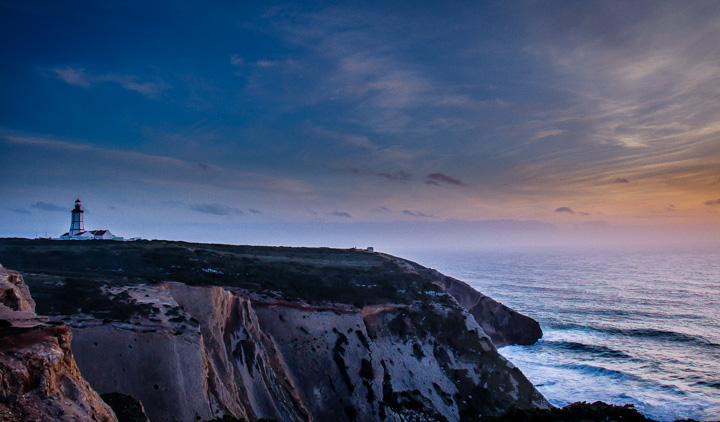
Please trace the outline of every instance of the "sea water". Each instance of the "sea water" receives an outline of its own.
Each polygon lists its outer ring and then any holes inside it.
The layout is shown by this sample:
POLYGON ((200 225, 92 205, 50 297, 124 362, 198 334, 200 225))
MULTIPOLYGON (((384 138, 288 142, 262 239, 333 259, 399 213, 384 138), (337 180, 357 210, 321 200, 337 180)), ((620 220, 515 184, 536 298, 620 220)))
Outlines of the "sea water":
POLYGON ((593 402, 598 400, 618 405, 631 404, 644 415, 662 421, 690 418, 698 420, 720 420, 720 246, 675 248, 571 249, 513 251, 447 252, 404 252, 403 256, 466 282, 481 292, 537 320, 544 331, 544 337, 533 346, 509 346, 499 351, 514 363, 553 405, 562 406, 578 401, 593 402))

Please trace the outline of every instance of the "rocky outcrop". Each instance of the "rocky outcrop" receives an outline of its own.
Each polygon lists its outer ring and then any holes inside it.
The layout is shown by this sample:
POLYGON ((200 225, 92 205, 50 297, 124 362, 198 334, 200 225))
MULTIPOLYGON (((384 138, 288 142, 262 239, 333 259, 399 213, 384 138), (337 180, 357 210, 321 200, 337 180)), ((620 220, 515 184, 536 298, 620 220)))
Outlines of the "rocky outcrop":
POLYGON ((427 278, 431 279, 453 298, 473 316, 483 330, 490 338, 497 348, 513 344, 522 345, 531 345, 538 341, 544 335, 538 322, 531 318, 521 314, 506 306, 479 292, 466 283, 444 275, 435 270, 428 269, 406 260, 388 255, 384 255, 387 259, 392 260, 403 266, 409 271, 423 273, 427 278))
POLYGON ((4 268, 0 264, 0 303, 10 309, 16 311, 24 311, 35 312, 35 303, 31 296, 27 287, 18 272, 4 268))
POLYGON ((496 347, 501 347, 514 344, 521 345, 531 345, 538 341, 544 335, 538 322, 531 318, 521 314, 508 307, 477 291, 467 284, 461 281, 438 273, 443 281, 446 291, 456 299, 460 305, 470 313, 480 325, 483 330, 492 340, 496 347))
POLYGON ((0 306, 0 421, 115 421, 115 415, 82 377, 70 351, 71 333, 67 326, 36 315, 32 312, 34 305, 28 294, 21 277, 17 273, 0 267, 0 282, 3 300, 0 306))

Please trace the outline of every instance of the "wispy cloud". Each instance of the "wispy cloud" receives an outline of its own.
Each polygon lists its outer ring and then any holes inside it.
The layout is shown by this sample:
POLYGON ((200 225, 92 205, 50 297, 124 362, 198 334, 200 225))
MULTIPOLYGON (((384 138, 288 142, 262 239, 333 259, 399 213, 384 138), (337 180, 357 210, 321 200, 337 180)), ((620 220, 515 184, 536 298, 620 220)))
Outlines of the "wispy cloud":
POLYGON ((708 200, 704 202, 705 205, 710 206, 716 205, 720 205, 720 199, 716 199, 718 200, 708 200))
POLYGON ((63 207, 59 205, 52 203, 41 201, 39 201, 32 204, 31 207, 37 209, 45 211, 60 212, 67 212, 70 210, 66 207, 63 207))
POLYGON ((200 204, 192 204, 190 207, 191 210, 197 212, 222 216, 227 215, 241 215, 245 213, 239 209, 230 206, 225 204, 215 203, 202 203, 200 204))
POLYGON ((559 207, 554 210, 555 213, 567 213, 573 215, 575 215, 575 211, 572 208, 568 207, 559 207))
POLYGON ((314 126, 309 131, 309 135, 315 138, 320 138, 332 143, 330 153, 347 155, 352 162, 347 168, 357 168, 362 172, 367 170, 371 167, 387 167, 391 166, 398 167, 409 165, 424 156, 425 152, 419 148, 412 149, 396 144, 383 145, 372 140, 369 136, 327 129, 320 126, 314 126), (358 161, 362 162, 363 166, 356 166, 358 161))
POLYGON ((67 66, 51 69, 57 78, 70 85, 77 86, 87 89, 105 83, 114 83, 119 85, 126 90, 137 92, 147 97, 153 97, 169 87, 164 82, 145 80, 135 75, 107 74, 98 74, 94 75, 90 74, 83 68, 76 68, 67 66))
POLYGON ((334 211, 333 213, 332 211, 332 216, 339 217, 347 218, 351 218, 352 217, 349 213, 345 212, 338 211, 334 211))
POLYGON ((414 217, 429 218, 438 218, 432 215, 417 211, 404 210, 401 212, 405 215, 406 215, 414 217))
POLYGON ((59 79, 66 83, 70 85, 79 86, 85 88, 89 88, 92 84, 92 77, 87 74, 84 69, 80 68, 65 67, 63 68, 57 68, 53 69, 53 71, 59 79))
POLYGON ((16 208, 7 208, 11 211, 15 213, 22 214, 30 214, 32 213, 28 210, 23 208, 20 209, 16 208))
POLYGON ((392 211, 388 208, 384 206, 380 206, 375 208, 374 208, 370 211, 373 213, 387 213, 392 211))
POLYGON ((548 129, 546 130, 542 130, 534 134, 525 144, 528 145, 542 139, 560 136, 561 135, 567 133, 567 130, 561 129, 548 129))
POLYGON ((439 186, 443 184, 447 185, 466 186, 465 182, 453 177, 447 175, 443 173, 432 173, 427 175, 426 184, 439 186))
POLYGON ((91 174, 115 179, 119 177, 144 183, 150 181, 155 184, 186 186, 193 185, 218 188, 225 188, 293 194, 304 194, 312 191, 311 186, 299 180, 282 178, 256 173, 243 172, 218 166, 200 166, 196 163, 169 157, 99 147, 88 144, 56 140, 44 137, 9 135, 3 136, 0 132, 0 142, 29 149, 36 154, 35 159, 48 158, 42 164, 57 174, 65 174, 68 170, 66 162, 84 161, 83 174, 91 174))
POLYGON ((381 178, 389 180, 398 181, 408 181, 412 179, 413 175, 403 170, 399 170, 394 172, 380 172, 374 171, 368 168, 348 168, 349 171, 355 174, 362 175, 370 175, 381 178))
MULTIPOLYGON (((307 66, 296 66, 309 74, 302 79, 307 81, 310 74, 315 82, 308 87, 308 99, 315 102, 333 101, 349 111, 341 117, 347 121, 377 133, 391 134, 402 133, 425 133, 436 130, 476 127, 474 121, 455 117, 460 112, 480 117, 489 108, 504 108, 510 104, 496 96, 479 98, 468 94, 469 88, 475 85, 474 81, 451 82, 434 68, 435 62, 412 55, 427 48, 432 38, 429 34, 448 37, 448 28, 436 20, 416 14, 414 20, 401 18, 400 14, 375 12, 370 9, 347 5, 323 8, 312 12, 301 12, 288 8, 278 21, 278 27, 283 31, 286 41, 303 47, 312 59, 307 66)), ((445 55, 457 54, 466 58, 469 51, 459 48, 448 51, 446 44, 445 55)))

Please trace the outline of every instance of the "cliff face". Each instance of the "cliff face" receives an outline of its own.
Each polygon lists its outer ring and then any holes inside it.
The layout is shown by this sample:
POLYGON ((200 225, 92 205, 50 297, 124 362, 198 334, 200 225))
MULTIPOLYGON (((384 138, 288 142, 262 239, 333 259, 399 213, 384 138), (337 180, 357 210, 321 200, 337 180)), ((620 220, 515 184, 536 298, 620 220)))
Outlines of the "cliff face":
POLYGON ((100 392, 120 391, 141 400, 151 421, 207 419, 226 413, 252 420, 271 416, 283 421, 328 420, 464 420, 473 415, 503 413, 510 405, 547 406, 546 402, 518 370, 498 353, 490 340, 467 311, 440 303, 421 303, 409 305, 370 305, 358 310, 340 306, 320 306, 274 300, 253 300, 219 287, 201 287, 172 283, 129 289, 128 294, 143 304, 159 304, 152 320, 132 319, 130 323, 102 322, 79 318, 71 322, 75 334, 73 345, 79 364, 91 385, 100 392))
POLYGON ((35 243, 13 256, 0 247, 0 260, 9 260, 34 273, 26 278, 40 309, 64 320, 74 332, 72 346, 78 365, 91 385, 100 393, 121 392, 140 400, 152 422, 204 420, 227 414, 251 420, 266 416, 285 421, 338 421, 471 420, 479 416, 501 414, 512 405, 546 407, 550 406, 520 371, 498 353, 495 345, 529 341, 541 335, 528 319, 478 293, 464 283, 396 257, 353 251, 237 247, 148 241, 142 246, 81 242, 49 244, 52 254, 35 243), (72 263, 72 274, 57 270, 56 259, 72 263), (82 247, 93 257, 79 264, 63 254, 83 260, 82 247))
POLYGON ((52 323, 46 318, 35 315, 33 303, 19 274, 0 267, 0 289, 2 300, 0 307, 0 420, 21 422, 30 421, 115 421, 115 415, 81 376, 70 348, 71 332, 63 323, 52 323))

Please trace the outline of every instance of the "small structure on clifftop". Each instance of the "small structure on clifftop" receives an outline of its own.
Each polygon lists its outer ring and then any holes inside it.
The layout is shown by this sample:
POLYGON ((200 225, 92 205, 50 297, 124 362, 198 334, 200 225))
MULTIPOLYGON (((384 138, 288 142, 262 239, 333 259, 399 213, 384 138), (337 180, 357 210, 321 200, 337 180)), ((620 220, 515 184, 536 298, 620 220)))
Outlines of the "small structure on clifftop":
POLYGON ((84 212, 81 206, 81 202, 78 198, 75 202, 75 206, 71 213, 71 224, 69 232, 63 234, 58 238, 61 240, 123 240, 123 237, 114 236, 109 230, 95 230, 85 231, 84 227, 83 216, 84 212))

